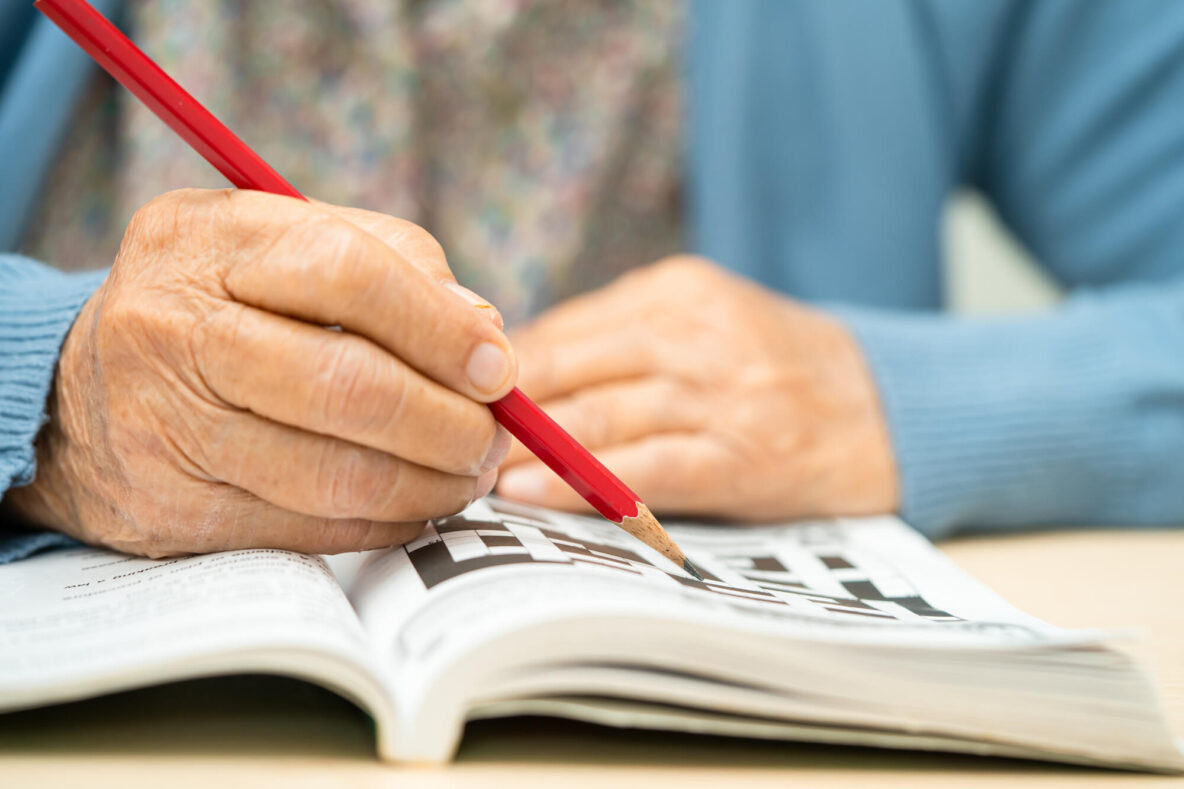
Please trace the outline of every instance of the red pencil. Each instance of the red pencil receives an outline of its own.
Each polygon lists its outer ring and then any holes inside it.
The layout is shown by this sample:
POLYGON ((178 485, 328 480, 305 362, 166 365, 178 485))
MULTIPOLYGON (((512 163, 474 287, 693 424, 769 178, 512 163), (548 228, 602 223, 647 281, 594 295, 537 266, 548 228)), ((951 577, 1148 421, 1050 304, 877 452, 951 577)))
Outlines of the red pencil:
MULTIPOLYGON (((305 199, 303 195, 179 85, 110 22, 84 0, 37 0, 34 5, 237 187, 305 199)), ((504 398, 489 405, 498 421, 605 517, 666 556, 701 581, 702 577, 642 502, 640 498, 516 387, 504 398)))

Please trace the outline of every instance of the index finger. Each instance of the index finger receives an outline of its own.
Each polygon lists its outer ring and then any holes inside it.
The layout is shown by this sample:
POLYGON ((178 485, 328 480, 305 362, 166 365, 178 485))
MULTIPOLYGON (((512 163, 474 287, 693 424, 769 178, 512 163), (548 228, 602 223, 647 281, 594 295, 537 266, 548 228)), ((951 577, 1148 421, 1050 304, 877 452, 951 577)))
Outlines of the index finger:
POLYGON ((269 311, 324 325, 337 325, 353 333, 363 335, 438 382, 479 401, 488 402, 504 396, 514 386, 517 362, 507 338, 487 319, 448 291, 391 247, 349 221, 315 205, 250 191, 230 192, 234 218, 227 231, 246 251, 224 273, 223 283, 233 299, 269 311), (299 204, 278 212, 277 199, 299 204))

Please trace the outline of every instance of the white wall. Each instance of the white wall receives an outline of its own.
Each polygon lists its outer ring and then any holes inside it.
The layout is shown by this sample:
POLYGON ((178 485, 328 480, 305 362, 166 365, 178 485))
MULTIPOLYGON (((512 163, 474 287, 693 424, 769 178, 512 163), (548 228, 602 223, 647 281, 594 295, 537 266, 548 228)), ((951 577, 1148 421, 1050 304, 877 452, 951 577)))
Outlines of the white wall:
POLYGON ((1055 303, 1061 296, 1061 290, 1048 276, 1034 266, 1030 255, 1000 222, 989 204, 978 194, 967 192, 959 194, 951 200, 947 210, 943 239, 947 273, 947 302, 955 311, 967 314, 997 314, 1035 311, 1055 303))

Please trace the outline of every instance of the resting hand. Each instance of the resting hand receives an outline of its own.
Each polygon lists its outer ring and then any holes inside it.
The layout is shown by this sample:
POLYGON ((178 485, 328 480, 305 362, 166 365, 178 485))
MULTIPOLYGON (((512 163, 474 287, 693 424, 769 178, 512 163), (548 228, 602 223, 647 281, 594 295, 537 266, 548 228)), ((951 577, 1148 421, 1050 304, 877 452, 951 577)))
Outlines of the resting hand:
MULTIPOLYGON (((680 257, 627 275, 604 289, 560 305, 512 337, 521 364, 520 387, 638 493, 651 508, 665 513, 755 520, 886 512, 896 509, 898 496, 894 459, 874 385, 857 344, 842 326, 819 312, 773 294, 701 260, 680 257)), ((587 505, 516 444, 503 468, 499 494, 553 507, 583 509, 587 505)))
POLYGON ((33 485, 11 491, 11 504, 26 518, 96 544, 151 556, 262 546, 313 552, 356 550, 400 543, 416 536, 425 518, 454 513, 490 490, 510 440, 483 404, 506 394, 514 384, 517 364, 494 311, 473 309, 474 296, 456 286, 438 244, 423 229, 389 216, 246 191, 186 191, 167 193, 144 206, 132 220, 108 280, 85 305, 64 344, 51 402, 51 421, 38 440, 39 470, 33 485))

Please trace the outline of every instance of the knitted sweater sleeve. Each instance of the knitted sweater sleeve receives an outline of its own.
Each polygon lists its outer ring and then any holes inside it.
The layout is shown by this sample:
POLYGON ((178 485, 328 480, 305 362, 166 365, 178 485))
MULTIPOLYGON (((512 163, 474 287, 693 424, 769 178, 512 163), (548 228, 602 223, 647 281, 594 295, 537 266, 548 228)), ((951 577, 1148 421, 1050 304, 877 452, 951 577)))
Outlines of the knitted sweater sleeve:
MULTIPOLYGON (((30 484, 36 473, 34 442, 47 417, 46 406, 62 344, 82 306, 103 280, 105 272, 65 274, 25 258, 13 255, 0 255, 0 499, 10 488, 30 484)), ((9 518, 0 523, 0 563, 11 561, 45 548, 70 542, 64 535, 27 530, 9 518)))

